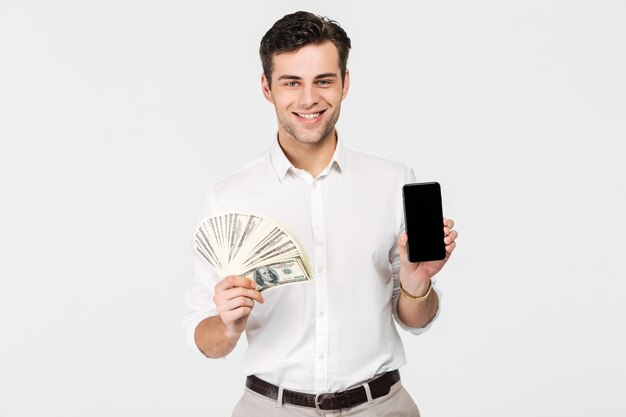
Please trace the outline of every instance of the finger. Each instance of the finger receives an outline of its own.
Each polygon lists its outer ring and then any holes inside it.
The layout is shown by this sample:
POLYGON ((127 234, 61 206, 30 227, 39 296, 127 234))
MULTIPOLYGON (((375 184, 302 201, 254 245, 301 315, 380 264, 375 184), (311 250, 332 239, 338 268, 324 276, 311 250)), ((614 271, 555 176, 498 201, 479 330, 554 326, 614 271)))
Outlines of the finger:
POLYGON ((453 242, 451 243, 445 247, 447 256, 446 257, 446 258, 449 257, 454 250, 456 246, 456 242, 453 242))
POLYGON ((226 290, 216 290, 215 299, 216 304, 219 302, 225 302, 234 299, 238 297, 246 297, 250 299, 255 300, 261 303, 264 303, 264 299, 261 293, 253 289, 242 287, 233 287, 226 290))
POLYGON ((447 245, 455 241, 458 236, 458 232, 455 230, 451 230, 444 239, 444 243, 447 245))
POLYGON ((217 283, 214 290, 224 290, 235 287, 240 287, 249 288, 253 289, 256 288, 256 284, 249 279, 244 277, 233 275, 229 275, 224 278, 217 283))
POLYGON ((455 224, 453 220, 451 219, 444 218, 444 235, 447 236, 451 231, 455 224))
POLYGON ((401 233, 397 241, 398 249, 401 259, 403 259, 407 257, 407 247, 408 237, 407 233, 403 232, 404 233, 401 233))
POLYGON ((406 232, 404 232, 400 234, 400 235, 397 242, 398 244, 398 246, 402 246, 406 247, 408 239, 408 236, 406 232))
POLYGON ((218 310, 220 316, 226 325, 232 324, 236 321, 244 317, 247 317, 251 312, 254 306, 254 302, 251 300, 244 297, 240 299, 234 300, 230 302, 219 307, 218 310))
POLYGON ((246 306, 242 306, 236 309, 220 314, 220 316, 225 324, 231 324, 242 318, 249 316, 253 308, 246 306))
POLYGON ((218 307, 218 310, 225 313, 230 312, 236 310, 241 307, 249 307, 251 310, 254 306, 254 302, 252 299, 245 297, 238 297, 231 300, 226 301, 221 307, 218 307))

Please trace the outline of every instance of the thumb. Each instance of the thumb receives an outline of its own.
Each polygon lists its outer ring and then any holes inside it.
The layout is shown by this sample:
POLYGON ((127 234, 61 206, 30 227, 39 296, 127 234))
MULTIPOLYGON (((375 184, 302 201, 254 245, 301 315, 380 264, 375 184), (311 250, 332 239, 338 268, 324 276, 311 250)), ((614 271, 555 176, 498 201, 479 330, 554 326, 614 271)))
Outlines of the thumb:
POLYGON ((403 261, 407 260, 408 255, 407 254, 407 244, 408 238, 407 234, 404 232, 402 233, 401 233, 397 241, 398 250, 400 255, 401 260, 403 261))

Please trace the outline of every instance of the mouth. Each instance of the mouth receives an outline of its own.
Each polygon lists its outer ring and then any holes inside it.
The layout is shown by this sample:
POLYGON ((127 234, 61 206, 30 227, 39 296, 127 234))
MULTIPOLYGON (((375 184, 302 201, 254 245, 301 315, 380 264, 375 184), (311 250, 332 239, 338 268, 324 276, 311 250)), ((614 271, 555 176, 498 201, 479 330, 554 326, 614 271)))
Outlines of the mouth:
POLYGON ((314 122, 320 119, 323 114, 325 110, 313 113, 301 113, 293 112, 294 115, 300 120, 306 122, 314 122))

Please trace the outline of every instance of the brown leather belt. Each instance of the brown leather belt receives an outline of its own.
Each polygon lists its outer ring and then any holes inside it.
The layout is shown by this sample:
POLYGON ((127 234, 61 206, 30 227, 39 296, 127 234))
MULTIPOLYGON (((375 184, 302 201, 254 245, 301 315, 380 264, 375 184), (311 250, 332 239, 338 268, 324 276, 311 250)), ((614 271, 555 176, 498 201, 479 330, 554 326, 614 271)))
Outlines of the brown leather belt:
MULTIPOLYGON (((367 394, 364 386, 360 386, 355 388, 335 393, 311 394, 283 389, 283 403, 325 410, 337 410, 350 408, 359 405, 368 401, 367 394)), ((400 375, 398 370, 394 370, 386 373, 368 382, 372 397, 374 399, 387 395, 390 391, 391 386, 400 381, 400 375)), ((264 381, 253 375, 247 377, 246 386, 253 391, 274 400, 278 400, 279 387, 264 381)))

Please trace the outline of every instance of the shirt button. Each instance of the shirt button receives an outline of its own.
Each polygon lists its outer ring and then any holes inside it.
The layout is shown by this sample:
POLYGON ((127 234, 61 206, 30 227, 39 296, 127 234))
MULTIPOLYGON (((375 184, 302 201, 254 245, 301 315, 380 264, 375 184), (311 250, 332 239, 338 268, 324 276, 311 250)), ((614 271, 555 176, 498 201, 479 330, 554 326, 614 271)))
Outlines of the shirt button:
POLYGON ((317 182, 313 182, 312 185, 313 188, 317 188, 317 182))
POLYGON ((319 223, 315 223, 314 226, 315 229, 320 229, 320 225, 319 223))
POLYGON ((324 270, 323 266, 318 266, 317 268, 317 272, 320 273, 322 273, 324 270))
POLYGON ((320 360, 323 360, 325 356, 323 353, 321 353, 318 355, 318 359, 320 360))
POLYGON ((324 317, 325 315, 325 311, 320 311, 318 314, 319 317, 324 317))

